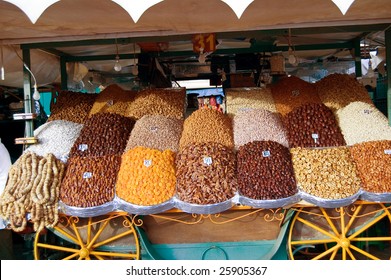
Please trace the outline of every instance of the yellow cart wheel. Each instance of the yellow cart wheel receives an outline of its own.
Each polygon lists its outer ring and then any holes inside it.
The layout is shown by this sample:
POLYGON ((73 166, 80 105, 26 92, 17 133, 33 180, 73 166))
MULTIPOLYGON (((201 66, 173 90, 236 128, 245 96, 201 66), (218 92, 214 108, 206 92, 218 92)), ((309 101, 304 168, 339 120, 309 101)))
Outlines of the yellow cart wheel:
POLYGON ((311 259, 315 260, 326 259, 332 260, 361 259, 391 259, 391 238, 390 227, 391 221, 390 206, 380 203, 364 203, 360 202, 349 206, 331 209, 316 207, 304 207, 296 209, 296 213, 291 222, 288 237, 287 247, 288 253, 290 259, 311 259))
POLYGON ((138 237, 130 216, 125 213, 115 213, 104 216, 85 218, 81 218, 70 216, 60 215, 59 222, 55 227, 47 232, 52 232, 51 236, 44 234, 37 233, 35 238, 34 247, 34 255, 35 259, 59 259, 68 260, 72 259, 85 260, 96 259, 100 260, 109 259, 127 259, 136 260, 140 258, 140 247, 138 237))

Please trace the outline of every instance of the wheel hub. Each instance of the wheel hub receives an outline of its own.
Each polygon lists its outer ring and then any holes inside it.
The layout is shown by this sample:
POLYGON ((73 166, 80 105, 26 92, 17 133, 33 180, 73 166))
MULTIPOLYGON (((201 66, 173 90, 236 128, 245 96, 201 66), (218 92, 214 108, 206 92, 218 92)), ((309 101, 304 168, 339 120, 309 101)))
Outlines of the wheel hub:
POLYGON ((345 248, 349 248, 350 244, 350 240, 346 238, 342 238, 340 241, 341 247, 347 249, 345 248))
POLYGON ((79 251, 81 252, 79 253, 81 258, 85 259, 86 258, 89 256, 89 250, 87 248, 83 248, 79 251))

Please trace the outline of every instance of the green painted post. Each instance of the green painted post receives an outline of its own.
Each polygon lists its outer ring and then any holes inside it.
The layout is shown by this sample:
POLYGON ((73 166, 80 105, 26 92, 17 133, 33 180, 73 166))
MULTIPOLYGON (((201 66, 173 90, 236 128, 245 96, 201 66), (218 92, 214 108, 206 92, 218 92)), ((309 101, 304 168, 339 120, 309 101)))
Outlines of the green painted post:
POLYGON ((355 39, 354 42, 354 47, 355 65, 355 73, 356 77, 360 77, 362 76, 361 61, 361 44, 360 46, 361 40, 359 39, 355 39))
MULTIPOLYGON (((31 85, 31 75, 29 71, 23 66, 23 75, 24 97, 24 112, 27 113, 32 113, 32 107, 31 90, 32 86, 31 85)), ((25 123, 25 137, 33 137, 33 120, 26 120, 25 123)), ((24 49, 22 50, 23 60, 24 64, 30 69, 30 50, 28 49, 24 49)))
POLYGON ((60 57, 60 61, 61 79, 61 89, 63 90, 67 90, 67 80, 68 80, 66 68, 66 58, 63 56, 60 57))
POLYGON ((387 75, 387 108, 389 124, 391 127, 391 29, 389 29, 385 31, 385 35, 386 55, 387 75))

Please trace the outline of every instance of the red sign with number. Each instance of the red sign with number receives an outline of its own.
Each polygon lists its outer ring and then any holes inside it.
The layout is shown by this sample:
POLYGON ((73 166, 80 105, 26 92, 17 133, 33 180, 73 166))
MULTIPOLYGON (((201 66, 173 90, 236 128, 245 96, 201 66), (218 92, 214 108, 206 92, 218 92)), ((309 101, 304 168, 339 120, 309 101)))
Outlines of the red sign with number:
POLYGON ((193 43, 193 51, 197 53, 204 52, 211 52, 215 51, 216 47, 216 37, 214 33, 209 33, 211 34, 201 34, 193 35, 192 41, 193 43))

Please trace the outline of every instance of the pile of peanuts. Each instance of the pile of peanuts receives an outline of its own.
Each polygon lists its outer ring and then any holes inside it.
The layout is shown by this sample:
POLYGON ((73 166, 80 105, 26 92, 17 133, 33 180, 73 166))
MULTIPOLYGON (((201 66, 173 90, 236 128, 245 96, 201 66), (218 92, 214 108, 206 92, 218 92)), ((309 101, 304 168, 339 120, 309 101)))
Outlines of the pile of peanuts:
POLYGON ((272 96, 274 100, 277 111, 283 116, 285 116, 296 108, 297 108, 309 103, 321 104, 321 101, 317 93, 314 85, 299 78, 295 76, 281 78, 276 84, 272 86, 272 96))
POLYGON ((175 88, 161 89, 158 88, 154 89, 148 89, 137 92, 135 98, 129 105, 126 112, 126 116, 131 117, 138 119, 146 115, 162 115, 167 117, 171 117, 179 119, 184 119, 186 107, 186 90, 183 88, 175 88))
POLYGON ((136 147, 124 153, 122 157, 122 161, 116 186, 116 193, 118 197, 130 203, 142 206, 148 206, 160 204, 168 200, 174 196, 175 192, 176 177, 175 172, 175 153, 169 150, 162 151, 141 147, 136 147))
POLYGON ((272 112, 276 112, 276 108, 274 102, 271 92, 270 88, 231 88, 225 90, 226 98, 226 103, 227 113, 232 117, 238 113, 245 110, 250 109, 262 109, 267 110, 272 112))
POLYGON ((87 119, 95 101, 97 95, 93 94, 88 94, 76 92, 66 91, 61 91, 58 96, 56 102, 51 109, 51 113, 47 121, 60 120, 65 120, 77 123, 83 124, 87 119))
POLYGON ((199 109, 195 111, 185 120, 182 135, 180 141, 180 150, 191 144, 206 143, 208 142, 221 144, 233 149, 234 147, 233 133, 232 120, 227 115, 212 109, 206 108, 204 109, 199 109))
POLYGON ((111 201, 114 199, 115 187, 117 176, 120 168, 121 160, 121 156, 115 155, 105 155, 107 156, 91 157, 72 157, 68 160, 66 172, 60 188, 60 200, 69 206, 80 207, 84 208, 98 206, 111 201))
POLYGON ((297 189, 295 179, 291 157, 289 149, 276 142, 270 141, 255 141, 240 147, 237 153, 237 176, 239 192, 242 195, 252 199, 261 200, 279 199, 291 196, 297 193, 297 189))
POLYGON ((136 121, 135 125, 130 135, 125 151, 127 151, 138 146, 142 146, 147 148, 156 149, 162 151, 166 150, 170 150, 174 152, 177 152, 179 148, 179 143, 183 128, 183 120, 178 119, 174 118, 157 115, 147 115, 136 121))
POLYGON ((221 144, 215 143, 204 143, 202 144, 192 144, 187 146, 177 154, 176 161, 177 193, 177 197, 181 200, 188 203, 203 205, 220 203, 228 200, 232 198, 237 190, 237 183, 235 171, 236 167, 236 159, 233 150, 221 144))
POLYGON ((27 223, 27 213, 31 213, 31 220, 34 224, 34 230, 38 232, 45 227, 54 227, 58 221, 58 201, 60 184, 63 177, 65 168, 64 164, 60 161, 52 154, 48 154, 43 157, 37 155, 31 152, 25 152, 19 158, 11 167, 8 176, 8 180, 3 193, 0 198, 0 214, 3 219, 9 220, 11 228, 17 232, 25 230, 27 223))
POLYGON ((127 141, 135 123, 133 119, 113 113, 98 113, 93 115, 86 121, 82 130, 81 131, 79 136, 71 149, 70 157, 77 156, 93 156, 116 155, 121 155, 126 147, 127 141))
POLYGON ((320 147, 343 146, 345 145, 345 141, 332 110, 323 104, 307 104, 295 109, 284 117, 283 121, 288 137, 290 147, 320 147))
POLYGON ((233 131, 234 137, 235 149, 239 149, 240 146, 244 145, 253 141, 265 141, 269 140, 277 142, 286 147, 288 147, 288 141, 284 126, 283 126, 280 115, 263 109, 252 109, 247 111, 243 111, 236 114, 233 119, 233 131))
POLYGON ((38 143, 30 146, 24 151, 29 152, 33 152, 40 156, 44 156, 49 153, 51 153, 57 158, 65 162, 75 141, 79 137, 81 129, 83 128, 83 124, 80 124, 68 121, 60 120, 54 120, 46 123, 42 125, 34 131, 34 136, 38 139, 38 143))
POLYGON ((372 141, 353 145, 350 148, 351 153, 357 166, 358 173, 361 179, 363 190, 374 193, 391 193, 391 140, 384 140, 382 141, 372 141))
POLYGON ((346 106, 336 111, 337 119, 343 135, 346 141, 347 145, 352 145, 363 142, 382 140, 391 140, 391 128, 388 123, 386 116, 373 105, 363 102, 357 101, 359 102, 353 102, 346 106))
POLYGON ((314 196, 325 199, 341 199, 346 198, 355 194, 360 190, 361 184, 355 164, 350 153, 349 148, 345 147, 338 147, 334 148, 320 149, 298 148, 291 148, 293 166, 298 187, 303 191, 314 196))
POLYGON ((90 111, 89 116, 98 113, 104 113, 109 112, 119 114, 125 116, 128 108, 130 104, 133 100, 135 96, 135 92, 129 91, 122 89, 119 85, 113 84, 106 87, 103 91, 99 93, 90 111))
POLYGON ((335 73, 327 76, 316 82, 315 85, 319 96, 323 103, 334 110, 340 109, 348 105, 352 102, 360 101, 366 103, 373 104, 373 103, 365 87, 357 81, 355 77, 347 74, 341 74, 335 73))

